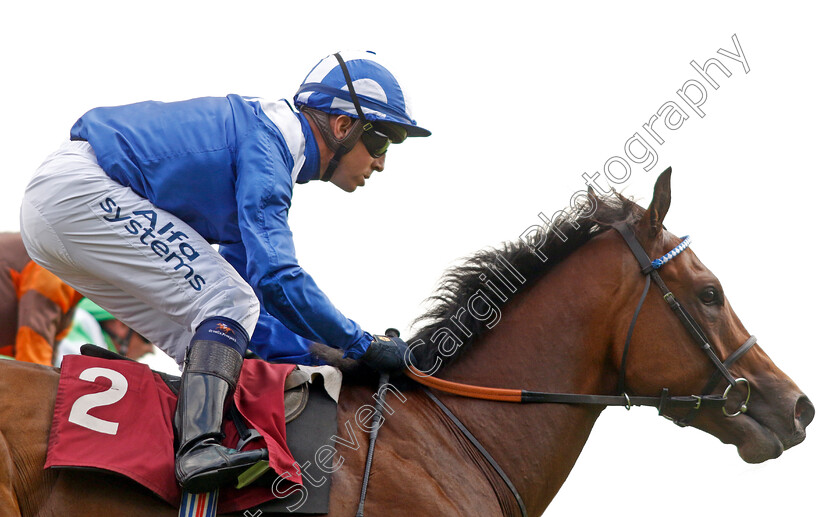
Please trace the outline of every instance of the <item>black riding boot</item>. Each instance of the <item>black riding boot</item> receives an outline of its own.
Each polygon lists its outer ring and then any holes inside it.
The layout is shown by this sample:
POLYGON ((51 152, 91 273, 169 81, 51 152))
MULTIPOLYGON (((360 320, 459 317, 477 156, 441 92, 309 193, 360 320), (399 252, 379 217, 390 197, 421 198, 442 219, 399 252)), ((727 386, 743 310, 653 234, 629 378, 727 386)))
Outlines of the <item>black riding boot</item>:
POLYGON ((239 474, 261 459, 266 459, 264 450, 238 452, 220 445, 223 409, 228 398, 233 392, 237 383, 243 360, 236 350, 212 341, 199 340, 192 343, 188 354, 186 366, 183 375, 176 409, 174 426, 179 445, 176 455, 176 479, 185 490, 196 493, 206 492, 235 481, 239 474))

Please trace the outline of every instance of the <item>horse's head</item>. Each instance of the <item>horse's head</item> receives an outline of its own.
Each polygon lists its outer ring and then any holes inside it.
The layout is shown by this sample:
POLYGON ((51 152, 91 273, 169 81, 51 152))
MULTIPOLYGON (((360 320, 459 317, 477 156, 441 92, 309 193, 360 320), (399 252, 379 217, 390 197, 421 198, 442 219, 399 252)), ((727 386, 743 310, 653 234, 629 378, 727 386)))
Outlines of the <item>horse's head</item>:
MULTIPOLYGON (((723 408, 701 402, 699 410, 668 408, 663 411, 664 415, 712 434, 725 443, 734 444, 745 461, 755 463, 777 457, 786 449, 804 441, 806 427, 814 418, 814 407, 791 379, 775 365, 758 345, 750 347, 750 335, 733 310, 718 279, 688 248, 657 270, 661 279, 684 310, 700 328, 700 335, 692 336, 691 323, 681 320, 677 309, 664 298, 658 285, 652 285, 648 296, 642 305, 625 352, 626 333, 622 330, 616 332, 613 357, 619 372, 624 364, 626 392, 635 395, 659 396, 663 387, 673 396, 704 395, 720 396, 726 392, 727 400, 723 408), (713 355, 703 350, 703 335, 708 339, 713 355), (732 362, 726 361, 740 349, 744 353, 732 362), (741 408, 748 396, 747 410, 733 417, 741 408), (723 364, 714 365, 716 356, 723 364), (733 384, 732 379, 746 379, 733 384)), ((657 179, 651 204, 638 221, 629 228, 650 258, 663 256, 680 244, 681 239, 665 230, 662 224, 670 205, 670 168, 657 179)), ((645 283, 638 258, 620 237, 615 237, 621 243, 627 280, 624 324, 623 329, 629 329, 645 283)))

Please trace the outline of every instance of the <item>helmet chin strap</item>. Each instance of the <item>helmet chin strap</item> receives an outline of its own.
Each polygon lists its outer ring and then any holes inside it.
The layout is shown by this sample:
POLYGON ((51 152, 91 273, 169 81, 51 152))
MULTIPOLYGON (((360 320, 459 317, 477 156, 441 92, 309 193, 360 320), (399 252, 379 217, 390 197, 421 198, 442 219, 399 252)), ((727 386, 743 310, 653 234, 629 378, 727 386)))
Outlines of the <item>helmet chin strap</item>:
POLYGON ((371 123, 366 119, 354 87, 353 82, 346 64, 339 52, 334 54, 342 70, 348 90, 358 117, 343 140, 330 162, 321 180, 329 182, 340 160, 356 143, 364 131, 370 131, 373 127, 371 123))
POLYGON ((338 143, 337 149, 334 149, 334 153, 324 173, 321 178, 322 181, 328 182, 332 177, 342 157, 353 148, 359 139, 362 133, 362 124, 360 120, 356 119, 351 126, 347 135, 342 139, 338 143))
POLYGON ((300 110, 313 120, 328 148, 334 153, 324 173, 320 179, 326 182, 330 181, 342 157, 353 148, 363 132, 363 125, 362 121, 358 119, 354 119, 347 134, 341 139, 336 138, 332 130, 330 123, 330 115, 324 112, 306 107, 302 107, 300 110))

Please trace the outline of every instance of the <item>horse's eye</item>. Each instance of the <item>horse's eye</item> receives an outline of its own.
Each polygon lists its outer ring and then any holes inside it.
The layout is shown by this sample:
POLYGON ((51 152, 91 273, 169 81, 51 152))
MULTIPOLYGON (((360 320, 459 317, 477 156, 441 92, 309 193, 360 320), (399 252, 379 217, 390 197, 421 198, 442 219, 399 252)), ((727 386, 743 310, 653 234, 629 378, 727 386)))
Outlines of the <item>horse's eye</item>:
POLYGON ((720 293, 716 288, 710 286, 703 289, 699 295, 700 300, 707 305, 711 305, 720 304, 722 300, 720 293))

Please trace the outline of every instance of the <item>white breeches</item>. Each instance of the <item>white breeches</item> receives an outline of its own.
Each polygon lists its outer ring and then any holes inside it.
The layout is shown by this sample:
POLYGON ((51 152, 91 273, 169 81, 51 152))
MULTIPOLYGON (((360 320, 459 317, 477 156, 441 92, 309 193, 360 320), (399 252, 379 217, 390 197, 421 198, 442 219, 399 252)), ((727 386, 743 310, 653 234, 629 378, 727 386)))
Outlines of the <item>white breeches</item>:
POLYGON ((95 155, 87 142, 66 142, 41 165, 26 190, 21 209, 21 234, 31 258, 138 332, 181 364, 192 335, 198 325, 208 317, 223 316, 239 322, 249 334, 253 333, 259 314, 259 302, 252 289, 206 240, 183 221, 109 178, 97 163, 95 155))

